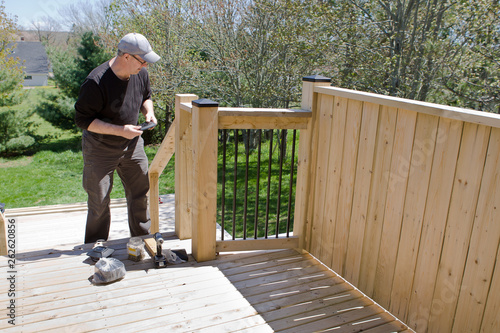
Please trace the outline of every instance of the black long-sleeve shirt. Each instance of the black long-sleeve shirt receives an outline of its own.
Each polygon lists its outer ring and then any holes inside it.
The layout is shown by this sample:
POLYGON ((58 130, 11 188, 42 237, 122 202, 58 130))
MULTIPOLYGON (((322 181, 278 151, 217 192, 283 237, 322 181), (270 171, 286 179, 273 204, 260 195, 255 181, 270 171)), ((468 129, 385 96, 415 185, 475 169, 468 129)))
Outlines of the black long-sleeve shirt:
POLYGON ((109 60, 94 69, 87 77, 81 86, 79 96, 75 106, 75 122, 78 127, 86 130, 95 119, 99 119, 108 123, 118 125, 137 124, 140 108, 146 100, 151 98, 151 93, 148 73, 146 68, 142 68, 140 72, 136 75, 131 75, 128 81, 121 80, 114 74, 109 65, 109 60))

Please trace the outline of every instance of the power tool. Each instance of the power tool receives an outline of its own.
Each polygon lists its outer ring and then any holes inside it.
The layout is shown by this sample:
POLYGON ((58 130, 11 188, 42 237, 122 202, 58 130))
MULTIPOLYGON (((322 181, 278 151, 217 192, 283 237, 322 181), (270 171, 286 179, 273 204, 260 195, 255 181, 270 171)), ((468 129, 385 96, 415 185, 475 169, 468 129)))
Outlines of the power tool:
POLYGON ((156 255, 154 257, 154 262, 155 268, 163 268, 167 267, 167 261, 166 257, 162 254, 162 245, 164 241, 162 235, 158 232, 154 234, 154 238, 156 242, 156 247, 157 247, 156 251, 156 255))

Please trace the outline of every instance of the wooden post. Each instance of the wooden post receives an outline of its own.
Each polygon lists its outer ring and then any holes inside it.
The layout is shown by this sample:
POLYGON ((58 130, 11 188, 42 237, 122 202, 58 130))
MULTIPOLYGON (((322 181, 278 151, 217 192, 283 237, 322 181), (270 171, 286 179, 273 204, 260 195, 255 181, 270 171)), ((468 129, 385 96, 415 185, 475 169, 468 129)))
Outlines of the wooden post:
POLYGON ((149 175, 150 192, 149 193, 149 206, 150 218, 151 222, 150 233, 153 234, 159 231, 159 174, 150 172, 149 175))
POLYGON ((6 222, 4 214, 0 211, 0 255, 2 256, 7 255, 8 251, 7 250, 7 240, 6 225, 5 221, 6 222))
POLYGON ((217 200, 217 161, 218 139, 218 103, 204 99, 200 99, 192 102, 193 106, 192 111, 193 149, 193 187, 192 232, 192 253, 195 259, 199 262, 215 259, 216 253, 216 222, 217 200))
POLYGON ((299 250, 307 250, 309 241, 307 230, 310 230, 311 217, 310 219, 311 212, 308 208, 313 199, 310 191, 311 185, 314 180, 313 166, 311 162, 316 156, 315 142, 317 142, 317 123, 318 119, 317 115, 316 100, 317 93, 313 92, 316 86, 329 86, 331 79, 323 76, 316 75, 303 78, 303 85, 301 109, 312 111, 312 116, 309 121, 307 129, 300 129, 298 160, 294 221, 293 235, 299 237, 299 250))
POLYGON ((175 143, 175 231, 179 239, 188 239, 192 237, 192 219, 191 215, 192 191, 192 174, 193 170, 192 161, 192 140, 191 113, 181 108, 180 103, 189 103, 199 98, 192 94, 177 94, 175 100, 175 119, 176 124, 175 143))

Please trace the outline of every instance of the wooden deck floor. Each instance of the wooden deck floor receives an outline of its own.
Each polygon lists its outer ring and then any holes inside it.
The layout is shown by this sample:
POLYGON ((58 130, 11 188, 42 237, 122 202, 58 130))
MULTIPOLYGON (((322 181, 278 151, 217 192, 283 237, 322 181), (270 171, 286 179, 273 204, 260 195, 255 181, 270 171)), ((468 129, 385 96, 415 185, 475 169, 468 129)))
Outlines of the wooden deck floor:
MULTIPOLYGON (((215 261, 198 263, 191 258, 188 262, 155 270, 149 257, 138 263, 127 260, 126 248, 127 237, 109 240, 106 244, 117 251, 112 255, 125 264, 127 272, 124 279, 104 286, 93 285, 90 280, 94 272, 93 262, 85 255, 92 245, 78 243, 52 246, 39 250, 24 250, 16 257, 16 327, 9 324, 6 309, 10 299, 7 292, 9 288, 7 258, 0 257, 0 289, 6 291, 0 294, 0 303, 4 310, 0 312, 0 330, 8 332, 84 332, 88 331, 107 332, 273 332, 310 332, 328 330, 335 332, 403 332, 407 327, 308 254, 299 254, 292 250, 260 251, 221 254, 215 261)), ((178 240, 172 233, 166 231, 164 248, 186 249, 190 253, 190 240, 178 240)))

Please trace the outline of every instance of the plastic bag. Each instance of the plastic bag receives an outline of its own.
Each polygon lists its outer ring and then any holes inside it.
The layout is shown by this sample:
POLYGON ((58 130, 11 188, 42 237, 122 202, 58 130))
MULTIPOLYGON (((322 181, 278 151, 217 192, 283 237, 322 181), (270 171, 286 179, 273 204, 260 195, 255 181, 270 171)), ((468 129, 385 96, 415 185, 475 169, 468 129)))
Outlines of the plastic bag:
POLYGON ((181 259, 175 252, 169 249, 167 249, 162 251, 166 258, 168 263, 173 264, 179 264, 185 262, 185 260, 181 259))
POLYGON ((120 279, 124 277, 126 273, 125 267, 123 263, 117 259, 113 258, 101 258, 95 265, 95 272, 93 276, 92 282, 95 284, 103 284, 112 282, 120 279))

